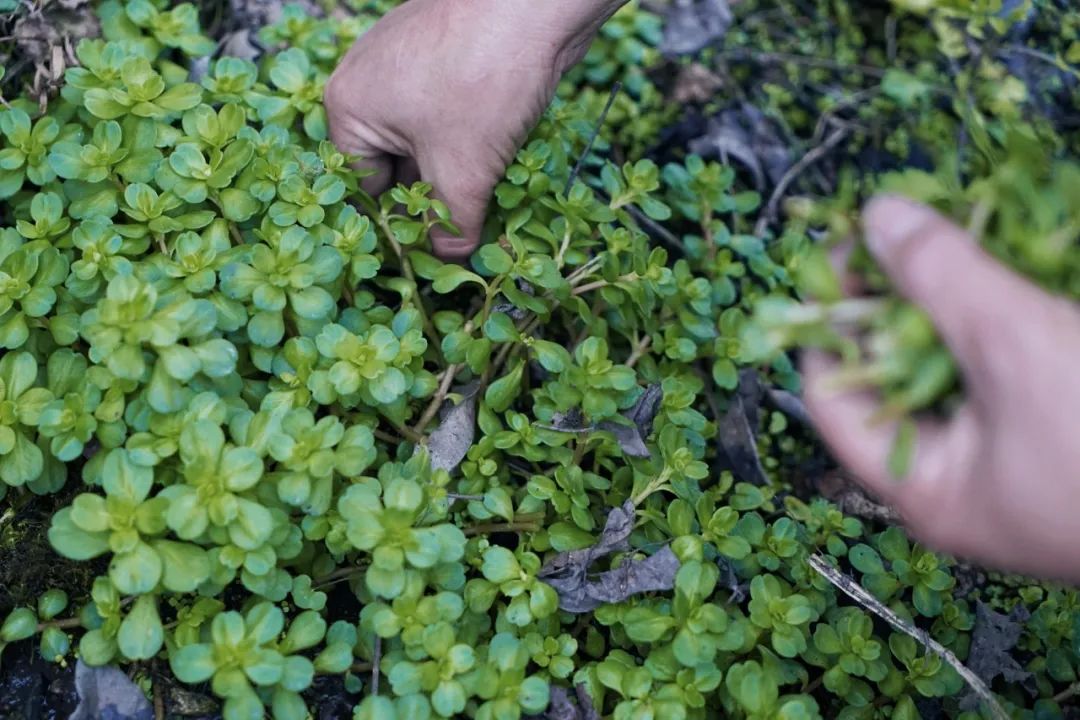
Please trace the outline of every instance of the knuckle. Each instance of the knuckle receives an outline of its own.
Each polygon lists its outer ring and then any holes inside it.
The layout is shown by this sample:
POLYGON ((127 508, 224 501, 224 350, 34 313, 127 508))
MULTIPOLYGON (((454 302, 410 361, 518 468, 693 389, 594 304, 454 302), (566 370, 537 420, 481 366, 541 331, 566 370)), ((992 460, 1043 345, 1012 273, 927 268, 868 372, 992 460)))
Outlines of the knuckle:
POLYGON ((345 106, 350 95, 349 81, 347 79, 340 66, 328 79, 324 89, 324 103, 331 115, 345 106))

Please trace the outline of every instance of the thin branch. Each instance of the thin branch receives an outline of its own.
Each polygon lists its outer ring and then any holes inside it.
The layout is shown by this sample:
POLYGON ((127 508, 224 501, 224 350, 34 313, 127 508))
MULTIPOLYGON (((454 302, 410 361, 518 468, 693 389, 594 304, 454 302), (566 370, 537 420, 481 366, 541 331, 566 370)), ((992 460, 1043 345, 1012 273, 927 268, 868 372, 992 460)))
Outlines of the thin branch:
POLYGON ((790 62, 795 64, 811 67, 833 70, 846 73, 857 72, 882 79, 888 71, 883 68, 865 65, 845 63, 834 59, 778 52, 767 52, 758 50, 742 49, 734 49, 719 53, 721 59, 751 62, 761 64, 790 62))
MULTIPOLYGON (((413 429, 416 434, 422 436, 425 429, 435 417, 443 405, 451 387, 457 375, 463 368, 463 364, 452 364, 445 369, 441 377, 439 388, 431 400, 413 429)), ((479 319, 468 321, 462 330, 471 337, 474 328, 479 319)), ((486 319, 489 301, 485 303, 484 319, 486 319)), ((492 295, 488 294, 488 301, 492 295)))
POLYGON ((514 522, 498 523, 485 523, 463 528, 464 534, 469 537, 499 532, 534 532, 540 529, 540 524, 544 518, 544 512, 521 514, 516 516, 514 522))
MULTIPOLYGON (((685 255, 686 249, 684 243, 669 230, 655 221, 633 205, 625 205, 621 209, 627 211, 636 222, 647 230, 652 232, 657 238, 675 248, 685 255)), ((594 190, 603 201, 610 204, 611 198, 606 192, 599 188, 594 187, 594 190)))
POLYGON ((415 444, 423 443, 424 437, 414 432, 412 429, 398 423, 387 415, 385 412, 381 412, 382 417, 394 428, 394 430, 406 440, 415 444))
POLYGON ((157 672, 157 662, 155 659, 152 673, 151 686, 151 690, 153 698, 153 708, 155 720, 165 720, 166 716, 163 688, 157 672))
POLYGON ((651 334, 646 334, 644 338, 638 342, 625 364, 631 368, 635 367, 638 362, 644 355, 652 343, 652 338, 651 334))
POLYGON ((441 383, 432 399, 412 430, 417 434, 421 436, 426 428, 435 417, 445 401, 454 380, 461 367, 460 364, 453 364, 444 372, 441 383))
POLYGON ((235 223, 231 222, 230 221, 229 226, 230 235, 234 244, 237 246, 244 246, 244 241, 242 235, 238 227, 235 223))
POLYGON ((616 81, 612 87, 608 100, 595 125, 585 147, 568 178, 563 193, 564 197, 568 197, 573 186, 583 166, 586 159, 591 152, 597 138, 622 86, 622 82, 616 81))
POLYGON ((1061 59, 1050 54, 1036 49, 1021 45, 1009 45, 997 54, 1000 56, 1012 53, 1029 57, 1047 64, 1061 71, 1069 73, 1080 78, 1080 70, 1061 59))
POLYGON ((420 315, 424 333, 437 353, 441 358, 441 350, 440 339, 429 317, 420 292, 420 287, 410 262, 394 233, 385 214, 379 213, 374 219, 386 238, 401 267, 402 273, 412 286, 413 296, 413 304, 420 315))
POLYGON ((769 225, 776 221, 780 204, 792 183, 808 168, 831 152, 835 147, 848 137, 849 131, 845 128, 836 129, 820 144, 809 151, 785 173, 776 186, 767 204, 765 211, 759 219, 755 227, 755 235, 762 236, 769 225))
POLYGON ((403 438, 395 436, 377 428, 373 430, 373 435, 378 439, 393 444, 399 444, 405 441, 403 438))
MULTIPOLYGON (((54 627, 62 629, 70 629, 82 626, 82 618, 77 616, 62 619, 39 623, 36 629, 39 633, 50 627, 54 627)), ((121 600, 119 607, 123 608, 133 603, 137 598, 137 596, 130 596, 121 600)))
POLYGON ((822 556, 815 553, 808 558, 811 567, 841 591, 862 606, 884 620, 895 629, 908 635, 935 654, 952 667, 984 702, 995 720, 1008 720, 1009 716, 980 677, 968 668, 949 650, 929 636, 927 632, 916 627, 902 618, 878 600, 854 580, 827 563, 822 556))
POLYGON ((1052 698, 1053 702, 1060 704, 1065 701, 1070 699, 1080 693, 1080 681, 1071 684, 1052 698))
POLYGON ((447 499, 451 501, 472 501, 481 502, 485 499, 483 495, 470 495, 447 492, 447 499))
POLYGON ((576 287, 572 292, 572 296, 579 296, 586 293, 609 286, 611 283, 605 280, 598 280, 576 287))
POLYGON ((376 636, 374 644, 372 665, 371 672, 371 695, 378 695, 379 690, 380 666, 382 650, 382 640, 381 636, 376 636))

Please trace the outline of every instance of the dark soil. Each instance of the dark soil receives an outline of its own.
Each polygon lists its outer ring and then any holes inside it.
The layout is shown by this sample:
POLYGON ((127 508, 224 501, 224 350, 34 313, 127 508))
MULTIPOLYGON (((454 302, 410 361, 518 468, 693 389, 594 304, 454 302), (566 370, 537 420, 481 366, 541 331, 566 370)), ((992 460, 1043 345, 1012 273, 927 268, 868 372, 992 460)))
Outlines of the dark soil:
POLYGON ((0 675, 0 720, 67 720, 78 704, 74 683, 74 663, 64 667, 42 660, 38 653, 36 644, 29 641, 6 648, 4 652, 3 671, 0 675))

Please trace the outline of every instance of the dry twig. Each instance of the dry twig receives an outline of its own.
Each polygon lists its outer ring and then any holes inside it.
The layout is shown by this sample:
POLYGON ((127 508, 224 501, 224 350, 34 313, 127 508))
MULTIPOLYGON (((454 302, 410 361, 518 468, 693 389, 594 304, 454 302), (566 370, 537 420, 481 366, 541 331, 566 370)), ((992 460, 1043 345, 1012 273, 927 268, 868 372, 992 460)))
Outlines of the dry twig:
POLYGON ((863 607, 884 620, 895 629, 908 635, 939 657, 957 672, 986 705, 995 720, 1008 720, 1009 716, 983 681, 960 661, 953 653, 929 636, 927 632, 906 621, 878 600, 854 580, 826 562, 822 556, 816 553, 809 556, 808 562, 813 569, 836 587, 863 607))
POLYGON ((382 640, 381 636, 375 636, 371 673, 371 695, 377 696, 379 692, 380 665, 382 650, 382 640))
POLYGON ((573 185, 579 174, 587 157, 588 157, 619 92, 622 86, 621 82, 616 81, 612 87, 608 100, 595 125, 584 149, 577 161, 568 178, 565 186, 563 196, 568 197, 573 185))
POLYGON ((792 183, 809 167, 823 158, 849 136, 849 131, 845 128, 840 128, 835 130, 820 144, 810 150, 788 170, 777 184, 766 206, 755 227, 755 235, 762 236, 769 225, 777 219, 780 204, 792 183))

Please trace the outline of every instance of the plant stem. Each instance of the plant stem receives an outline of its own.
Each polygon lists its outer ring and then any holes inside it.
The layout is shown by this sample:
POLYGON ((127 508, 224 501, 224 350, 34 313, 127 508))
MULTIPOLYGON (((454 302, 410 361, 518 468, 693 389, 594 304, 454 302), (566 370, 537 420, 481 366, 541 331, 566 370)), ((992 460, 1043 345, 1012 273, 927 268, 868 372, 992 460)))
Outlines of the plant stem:
POLYGON ((824 672, 816 677, 813 681, 806 685, 801 691, 802 694, 809 694, 816 690, 822 684, 824 677, 824 672))
POLYGON ((706 253, 708 265, 710 269, 714 268, 718 250, 712 230, 710 226, 713 218, 713 213, 711 205, 703 202, 703 209, 701 225, 703 238, 706 248, 706 253))
POLYGON ((425 335, 441 358, 441 343, 424 305, 419 286, 413 269, 400 244, 396 239, 385 214, 379 212, 375 220, 382 231, 394 253, 398 258, 403 274, 413 287, 413 303, 420 315, 425 335))
POLYGON ((435 394, 414 427, 412 431, 418 435, 422 435, 425 429, 435 417, 442 406, 453 382, 461 366, 457 363, 448 367, 438 388, 435 394))
POLYGON ((485 535, 497 532, 537 532, 542 528, 536 523, 494 523, 490 524, 479 525, 464 529, 464 533, 466 537, 471 537, 479 535, 485 535))
MULTIPOLYGON (((449 391, 458 373, 462 368, 462 364, 452 364, 445 369, 438 389, 412 430, 421 437, 426 428, 435 417, 442 406, 449 391)), ((471 336, 474 326, 474 321, 470 321, 464 326, 464 331, 471 336)), ((487 311, 487 303, 485 303, 485 318, 487 311)))
POLYGON ((573 289, 572 294, 574 296, 579 296, 588 292, 609 286, 611 283, 605 280, 597 280, 577 287, 573 289))
MULTIPOLYGON (((63 629, 70 629, 82 626, 82 619, 77 616, 40 623, 39 623, 36 629, 38 633, 42 632, 45 628, 52 627, 63 629)), ((122 599, 118 607, 123 608, 131 604, 137 599, 135 595, 122 599)))
POLYGON ((665 486, 670 478, 671 472, 670 468, 665 467, 663 471, 655 478, 639 493, 631 498, 635 507, 639 505, 651 495, 665 486))
POLYGON ((1080 693, 1080 681, 1078 681, 1073 683, 1057 694, 1052 698, 1053 702, 1060 704, 1066 700, 1070 699, 1080 693))
POLYGON ((371 672, 371 695, 378 695, 379 690, 380 668, 382 649, 382 637, 376 636, 374 644, 373 656, 371 672))
POLYGON ((318 589, 335 583, 340 580, 351 577, 367 569, 367 564, 363 565, 350 565, 339 568, 334 571, 316 579, 313 584, 313 588, 318 589))
POLYGON ((39 623, 37 627, 37 632, 41 632, 49 627, 53 627, 61 629, 71 629, 82 626, 81 618, 77 617, 70 617, 65 619, 39 623))
POLYGON ((543 519, 543 513, 519 514, 514 522, 500 523, 485 523, 463 528, 464 534, 469 537, 497 532, 535 532, 541 529, 540 523, 543 519))
POLYGON ((995 720, 1008 720, 1009 716, 982 679, 961 662, 952 652, 930 637, 926 631, 916 627, 896 614, 855 581, 828 563, 822 556, 815 553, 808 558, 808 562, 812 569, 865 609, 873 613, 897 630, 909 636, 924 646, 927 651, 936 655, 955 670, 984 703, 991 717, 995 720))
POLYGON ((566 279, 572 287, 576 281, 593 270, 601 261, 602 255, 597 255, 573 271, 566 279))
POLYGON ((242 246, 244 242, 243 238, 238 228, 235 223, 229 223, 230 235, 234 243, 238 246, 242 246))
POLYGON ((404 439, 393 435, 377 428, 373 430, 373 435, 378 439, 393 444, 399 444, 404 441, 404 439))
POLYGON ((153 699, 154 716, 155 720, 165 720, 165 713, 164 696, 162 692, 161 683, 159 682, 157 670, 157 659, 154 662, 154 669, 152 673, 151 688, 153 699))
POLYGON ((401 425, 391 418, 387 416, 385 412, 380 412, 383 418, 405 439, 416 444, 420 444, 424 438, 409 428, 401 425))
POLYGON ((622 86, 621 82, 616 81, 613 85, 608 99, 595 125, 584 149, 567 180, 564 190, 563 195, 568 197, 587 157, 590 153, 604 123, 611 109, 622 86))
POLYGON ((765 232, 770 224, 776 220, 778 215, 780 204, 791 184, 809 167, 823 158, 849 136, 848 129, 842 128, 834 131, 820 144, 809 151, 787 171, 777 184, 767 204, 764 212, 760 217, 754 231, 756 236, 761 237, 765 232))
POLYGON ((652 337, 650 334, 646 334, 638 343, 625 363, 629 368, 634 368, 652 344, 652 337))
MULTIPOLYGON (((511 342, 503 345, 495 359, 484 376, 484 384, 486 385, 489 379, 496 376, 498 372, 506 362, 511 351, 518 352, 525 346, 511 342)), ((530 335, 540 323, 540 318, 535 316, 530 316, 518 324, 519 335, 530 335)))

